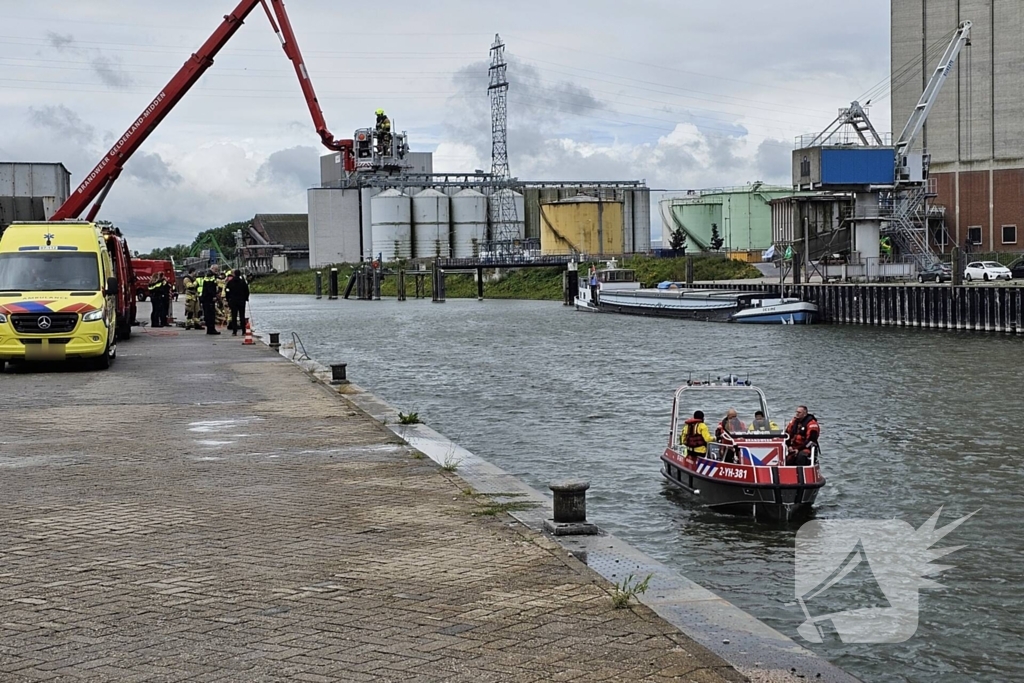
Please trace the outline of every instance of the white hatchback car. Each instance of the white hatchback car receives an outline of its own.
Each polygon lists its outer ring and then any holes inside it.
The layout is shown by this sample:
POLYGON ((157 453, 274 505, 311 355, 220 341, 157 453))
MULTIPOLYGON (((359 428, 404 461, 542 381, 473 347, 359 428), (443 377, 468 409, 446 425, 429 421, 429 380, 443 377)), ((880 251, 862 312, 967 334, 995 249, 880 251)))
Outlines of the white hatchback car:
POLYGON ((964 277, 966 281, 979 280, 985 281, 1002 279, 1011 280, 1012 276, 1010 269, 997 262, 989 261, 982 262, 972 262, 967 265, 964 272, 964 277))

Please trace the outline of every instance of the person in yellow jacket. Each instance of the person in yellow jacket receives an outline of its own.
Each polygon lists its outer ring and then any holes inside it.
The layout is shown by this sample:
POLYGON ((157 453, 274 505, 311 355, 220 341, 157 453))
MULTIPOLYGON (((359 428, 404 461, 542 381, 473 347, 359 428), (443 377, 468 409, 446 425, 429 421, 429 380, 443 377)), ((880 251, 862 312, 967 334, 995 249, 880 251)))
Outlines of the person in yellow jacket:
POLYGON ((768 421, 762 411, 759 410, 755 412, 753 421, 750 425, 748 431, 753 432, 762 432, 771 431, 776 432, 781 430, 778 425, 772 421, 768 421))
POLYGON ((683 430, 680 434, 680 444, 686 447, 688 457, 703 457, 707 455, 707 445, 715 441, 704 421, 704 413, 698 409, 694 413, 692 418, 685 421, 683 430))

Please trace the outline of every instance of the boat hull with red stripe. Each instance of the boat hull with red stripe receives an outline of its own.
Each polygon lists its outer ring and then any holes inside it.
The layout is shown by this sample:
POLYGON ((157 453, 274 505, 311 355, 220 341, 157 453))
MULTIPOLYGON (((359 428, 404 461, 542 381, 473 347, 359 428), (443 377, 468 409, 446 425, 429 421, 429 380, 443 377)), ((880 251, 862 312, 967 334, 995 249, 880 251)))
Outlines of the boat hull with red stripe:
POLYGON ((718 511, 785 521, 805 514, 809 511, 825 481, 818 465, 799 467, 774 464, 757 464, 757 458, 736 458, 746 462, 728 462, 707 457, 689 457, 673 448, 667 448, 662 457, 662 474, 672 483, 692 495, 704 506, 718 511))

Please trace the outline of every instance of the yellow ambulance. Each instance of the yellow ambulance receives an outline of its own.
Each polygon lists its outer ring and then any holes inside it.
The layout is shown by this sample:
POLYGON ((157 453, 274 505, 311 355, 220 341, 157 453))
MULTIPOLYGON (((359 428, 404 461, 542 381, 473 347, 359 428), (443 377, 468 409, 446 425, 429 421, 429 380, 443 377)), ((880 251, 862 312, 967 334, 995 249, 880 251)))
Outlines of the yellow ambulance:
POLYGON ((104 237, 92 222, 14 223, 7 227, 0 238, 0 371, 5 363, 13 361, 61 361, 69 359, 86 359, 97 368, 107 368, 116 356, 117 327, 116 318, 116 297, 119 285, 104 237))

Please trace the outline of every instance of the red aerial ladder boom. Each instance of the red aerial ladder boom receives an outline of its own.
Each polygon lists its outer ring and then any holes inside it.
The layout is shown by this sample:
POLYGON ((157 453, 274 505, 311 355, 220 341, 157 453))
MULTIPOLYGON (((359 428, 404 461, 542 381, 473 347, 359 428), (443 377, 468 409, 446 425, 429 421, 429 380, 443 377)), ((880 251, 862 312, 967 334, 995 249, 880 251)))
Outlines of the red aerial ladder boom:
POLYGON ((94 219, 112 185, 121 173, 124 165, 174 107, 214 62, 214 58, 237 31, 257 5, 262 5, 288 57, 292 61, 315 126, 323 144, 330 150, 343 152, 345 170, 354 171, 353 140, 336 140, 328 128, 304 63, 282 0, 241 0, 232 13, 225 16, 223 22, 204 44, 190 58, 142 113, 50 220, 56 221, 77 218, 94 199, 96 200, 86 217, 90 222, 94 219))

